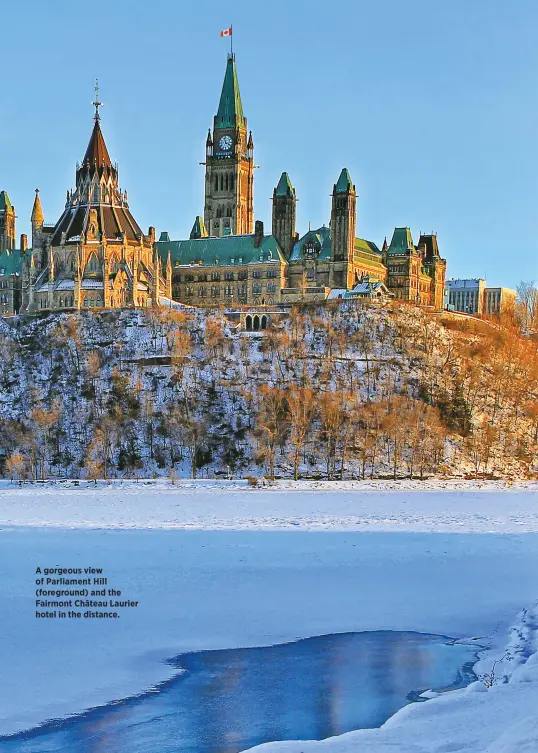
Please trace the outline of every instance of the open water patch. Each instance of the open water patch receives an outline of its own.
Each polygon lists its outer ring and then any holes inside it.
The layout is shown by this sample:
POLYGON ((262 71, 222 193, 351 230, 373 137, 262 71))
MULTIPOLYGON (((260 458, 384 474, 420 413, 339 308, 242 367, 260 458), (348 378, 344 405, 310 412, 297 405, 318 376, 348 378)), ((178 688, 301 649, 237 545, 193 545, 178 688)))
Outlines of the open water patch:
POLYGON ((237 753, 258 744, 276 740, 322 739, 357 729, 378 727, 403 706, 415 700, 424 690, 446 691, 464 686, 476 679, 472 668, 482 647, 457 642, 445 636, 395 631, 370 631, 325 635, 267 647, 202 651, 178 655, 169 662, 181 672, 178 676, 139 696, 111 703, 63 720, 52 720, 30 731, 0 738, 0 748, 5 753, 149 753, 237 753))

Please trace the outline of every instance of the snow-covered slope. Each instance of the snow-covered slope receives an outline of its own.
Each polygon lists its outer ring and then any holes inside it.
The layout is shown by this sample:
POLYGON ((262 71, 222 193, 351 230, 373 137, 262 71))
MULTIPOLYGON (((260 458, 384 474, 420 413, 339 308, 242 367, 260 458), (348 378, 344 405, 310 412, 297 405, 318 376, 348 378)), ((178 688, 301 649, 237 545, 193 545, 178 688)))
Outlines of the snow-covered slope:
POLYGON ((272 322, 267 333, 244 332, 220 313, 193 308, 65 313, 27 320, 17 317, 0 321, 0 459, 7 458, 7 476, 84 478, 190 476, 263 476, 274 465, 277 476, 291 477, 296 469, 304 476, 342 478, 487 474, 508 477, 536 474, 538 427, 535 407, 538 390, 538 361, 535 344, 510 332, 485 326, 485 331, 461 332, 412 306, 392 304, 391 309, 350 304, 309 309, 272 322))

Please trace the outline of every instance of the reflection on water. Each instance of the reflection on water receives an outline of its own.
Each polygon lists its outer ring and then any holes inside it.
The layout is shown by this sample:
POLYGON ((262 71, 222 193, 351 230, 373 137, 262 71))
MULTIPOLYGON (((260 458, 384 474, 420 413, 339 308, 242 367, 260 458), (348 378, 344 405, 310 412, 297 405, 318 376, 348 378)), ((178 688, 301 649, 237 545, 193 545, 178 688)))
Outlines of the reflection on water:
POLYGON ((179 656, 171 663, 187 671, 178 678, 163 684, 156 692, 90 711, 64 722, 52 722, 37 730, 0 740, 1 750, 6 753, 56 753, 60 751, 85 753, 234 753, 266 741, 289 739, 320 739, 361 728, 377 727, 408 702, 409 693, 432 688, 439 690, 465 685, 474 677, 471 670, 477 647, 456 644, 444 637, 415 633, 379 631, 322 636, 271 647, 198 652, 179 656))

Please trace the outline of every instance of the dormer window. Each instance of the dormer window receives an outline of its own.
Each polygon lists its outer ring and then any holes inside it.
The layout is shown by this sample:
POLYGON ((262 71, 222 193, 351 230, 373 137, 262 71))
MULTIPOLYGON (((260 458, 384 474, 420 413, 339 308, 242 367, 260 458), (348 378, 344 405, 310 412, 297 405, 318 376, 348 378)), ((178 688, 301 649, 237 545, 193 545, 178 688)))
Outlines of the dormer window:
POLYGON ((304 256, 308 258, 314 258, 318 256, 320 249, 319 245, 314 240, 310 240, 305 243, 304 248, 304 256))

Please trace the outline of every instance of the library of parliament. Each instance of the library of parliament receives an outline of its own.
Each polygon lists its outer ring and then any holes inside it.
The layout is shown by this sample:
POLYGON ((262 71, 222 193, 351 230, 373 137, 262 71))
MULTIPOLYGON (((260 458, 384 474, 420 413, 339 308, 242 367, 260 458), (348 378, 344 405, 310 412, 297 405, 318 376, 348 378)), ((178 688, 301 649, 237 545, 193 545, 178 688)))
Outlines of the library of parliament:
POLYGON ((205 142, 205 190, 203 214, 195 218, 189 238, 173 241, 165 230, 157 237, 153 226, 144 234, 131 212, 127 192, 119 187, 118 167, 110 158, 102 132, 97 86, 93 130, 83 158, 76 168, 75 188, 67 191, 64 210, 56 223, 46 224, 39 191, 36 192, 31 219, 31 245, 23 234, 17 249, 14 207, 6 191, 0 191, 0 314, 8 315, 41 311, 171 305, 173 301, 196 306, 255 307, 352 298, 397 298, 438 309, 443 307, 446 261, 440 256, 436 235, 421 234, 415 246, 409 227, 395 227, 390 242, 384 241, 381 250, 375 242, 356 236, 356 190, 347 168, 334 178, 329 223, 300 235, 296 229, 296 192, 287 173, 280 175, 273 192, 271 233, 254 216, 254 138, 247 125, 239 89, 235 55, 229 54, 218 108, 205 142))

